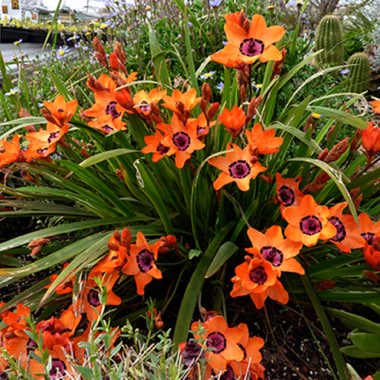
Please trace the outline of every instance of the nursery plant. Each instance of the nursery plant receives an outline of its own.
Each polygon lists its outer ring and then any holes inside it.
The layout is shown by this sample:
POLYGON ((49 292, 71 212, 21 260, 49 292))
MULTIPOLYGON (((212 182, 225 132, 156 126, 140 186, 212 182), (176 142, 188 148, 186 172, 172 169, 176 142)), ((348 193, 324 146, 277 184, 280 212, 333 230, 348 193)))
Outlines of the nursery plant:
MULTIPOLYGON (((96 37, 92 45, 101 70, 88 74, 82 103, 68 85, 53 74, 52 80, 60 94, 44 101, 40 111, 22 109, 22 117, 0 124, 7 130, 0 135, 1 200, 0 218, 32 218, 36 229, 0 243, 0 284, 3 296, 0 331, 0 373, 2 377, 51 378, 188 378, 192 379, 235 378, 265 379, 262 349, 276 335, 252 334, 252 320, 230 308, 231 302, 253 309, 263 309, 269 320, 267 304, 298 302, 313 308, 330 348, 323 354, 333 379, 350 379, 351 367, 346 365, 349 348, 341 350, 330 317, 345 318, 342 310, 357 305, 369 305, 377 310, 380 303, 378 277, 380 268, 379 173, 380 131, 372 120, 372 113, 359 114, 357 104, 366 101, 362 96, 336 87, 317 97, 304 89, 345 66, 328 67, 307 78, 291 94, 286 87, 322 53, 318 50, 283 72, 288 54, 294 60, 298 34, 285 41, 286 29, 259 14, 246 15, 243 10, 224 15, 225 47, 205 58, 198 68, 193 59, 191 28, 203 29, 189 8, 180 0, 175 1, 182 12, 185 59, 178 53, 183 79, 179 84, 153 27, 148 30, 151 64, 144 73, 128 70, 128 58, 120 42, 115 42, 111 51, 96 37), (143 315, 148 322, 145 338, 131 331, 143 315), (216 87, 212 82, 211 64, 223 82, 216 87), (96 351, 105 352, 106 362, 97 362, 96 351), (148 307, 143 300, 146 296, 156 300, 148 307), (171 333, 152 333, 169 326, 171 333), (156 362, 161 349, 164 361, 156 362)), ((361 350, 359 339, 375 339, 379 331, 351 322, 349 326, 371 334, 351 333, 352 341, 361 350)))

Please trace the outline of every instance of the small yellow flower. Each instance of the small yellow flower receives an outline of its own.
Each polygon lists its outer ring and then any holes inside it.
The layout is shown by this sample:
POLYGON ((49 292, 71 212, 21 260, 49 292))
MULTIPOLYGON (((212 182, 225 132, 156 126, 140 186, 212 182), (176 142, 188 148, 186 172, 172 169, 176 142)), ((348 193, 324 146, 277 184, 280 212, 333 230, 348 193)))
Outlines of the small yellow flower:
POLYGON ((312 113, 312 117, 316 119, 320 119, 321 117, 321 115, 317 113, 313 112, 315 113, 312 113))
POLYGON ((272 5, 268 6, 267 5, 267 10, 272 11, 273 11, 275 7, 272 5))
POLYGON ((261 89, 263 85, 261 84, 255 84, 255 88, 257 89, 261 89))

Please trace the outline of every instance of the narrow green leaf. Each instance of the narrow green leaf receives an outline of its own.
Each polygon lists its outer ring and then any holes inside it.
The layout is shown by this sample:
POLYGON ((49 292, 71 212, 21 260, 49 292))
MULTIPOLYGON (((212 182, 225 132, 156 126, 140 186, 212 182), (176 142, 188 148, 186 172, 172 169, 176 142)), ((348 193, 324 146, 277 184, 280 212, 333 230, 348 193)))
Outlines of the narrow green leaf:
POLYGON ((187 340, 188 333, 198 297, 204 281, 204 277, 211 263, 213 258, 226 236, 233 226, 232 222, 226 225, 220 230, 218 232, 211 242, 196 268, 189 282, 182 299, 174 332, 173 340, 176 345, 187 340))
POLYGON ((205 275, 206 279, 214 275, 226 262, 233 254, 239 250, 239 247, 230 241, 229 242, 225 242, 219 249, 216 254, 212 262, 205 275))
POLYGON ((138 153, 141 151, 128 149, 121 149, 123 148, 119 149, 109 150, 95 155, 83 161, 79 164, 80 166, 85 168, 116 157, 127 154, 134 153, 138 153))
POLYGON ((360 332, 350 332, 349 337, 354 344, 356 346, 360 349, 364 351, 373 352, 371 353, 376 353, 380 356, 380 336, 378 335, 368 333, 360 332))
POLYGON ((309 158, 305 158, 300 157, 296 158, 293 158, 288 161, 307 162, 316 166, 317 166, 323 170, 334 182, 338 188, 341 193, 343 197, 347 202, 351 213, 357 224, 358 222, 358 218, 356 209, 353 201, 350 194, 345 185, 343 181, 344 175, 340 170, 333 167, 327 163, 317 159, 309 158))
POLYGON ((33 240, 48 237, 60 235, 75 231, 97 227, 101 226, 112 225, 121 225, 127 223, 131 219, 127 217, 121 218, 101 219, 96 220, 71 223, 64 224, 44 229, 26 234, 7 241, 0 244, 0 251, 4 251, 28 243, 33 240))
POLYGON ((344 354, 351 357, 360 359, 379 358, 380 354, 378 353, 373 353, 366 351, 361 350, 357 347, 353 345, 349 346, 340 348, 340 351, 344 354))
POLYGON ((63 95, 66 100, 70 100, 71 98, 71 97, 67 89, 67 87, 53 71, 54 70, 48 70, 50 76, 58 92, 62 95, 63 95))
POLYGON ((360 118, 342 110, 338 110, 320 106, 313 106, 311 105, 306 108, 311 112, 314 112, 334 119, 343 123, 344 124, 348 124, 356 128, 360 129, 364 129, 367 127, 368 123, 364 120, 360 118))
POLYGON ((340 310, 333 308, 326 308, 327 312, 333 316, 339 318, 346 327, 354 329, 359 329, 366 332, 377 335, 380 341, 380 324, 358 315, 346 311, 340 310))
POLYGON ((165 85, 170 86, 170 76, 169 71, 167 65, 165 61, 165 55, 161 48, 156 36, 153 26, 149 25, 149 37, 150 47, 152 59, 155 69, 155 75, 157 80, 161 83, 165 85))

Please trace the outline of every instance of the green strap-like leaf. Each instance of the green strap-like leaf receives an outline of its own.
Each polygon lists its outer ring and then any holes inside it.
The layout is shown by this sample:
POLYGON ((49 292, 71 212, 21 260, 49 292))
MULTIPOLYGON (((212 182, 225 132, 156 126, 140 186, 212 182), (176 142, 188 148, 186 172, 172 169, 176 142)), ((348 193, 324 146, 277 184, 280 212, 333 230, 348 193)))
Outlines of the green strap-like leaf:
POLYGON ((239 250, 239 247, 232 242, 230 240, 229 242, 225 242, 219 249, 216 254, 205 276, 206 279, 214 275, 226 262, 233 254, 239 250))
POLYGON ((80 166, 85 168, 99 163, 109 159, 128 154, 133 153, 139 153, 139 151, 137 150, 125 149, 114 149, 97 154, 83 161, 79 164, 80 166))
POLYGON ((188 334, 191 322, 197 301, 199 295, 204 281, 204 278, 215 254, 225 238, 233 226, 232 222, 223 227, 216 235, 208 247, 197 266, 188 284, 181 303, 174 332, 173 342, 176 344, 186 341, 188 334))

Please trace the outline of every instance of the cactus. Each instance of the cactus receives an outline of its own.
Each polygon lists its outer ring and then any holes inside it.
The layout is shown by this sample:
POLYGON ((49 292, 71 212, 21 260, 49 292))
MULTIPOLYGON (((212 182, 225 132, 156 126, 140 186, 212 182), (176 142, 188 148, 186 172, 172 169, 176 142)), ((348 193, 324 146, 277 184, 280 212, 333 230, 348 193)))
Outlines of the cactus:
POLYGON ((343 34, 341 24, 339 18, 333 15, 325 15, 320 21, 317 28, 316 37, 316 50, 324 49, 317 57, 317 64, 322 67, 337 65, 343 64, 344 49, 343 38, 343 34))
POLYGON ((353 65, 349 67, 350 70, 348 86, 348 92, 360 93, 367 90, 368 88, 370 72, 370 64, 368 56, 363 52, 361 53, 356 53, 351 56, 348 61, 348 65, 353 65))

